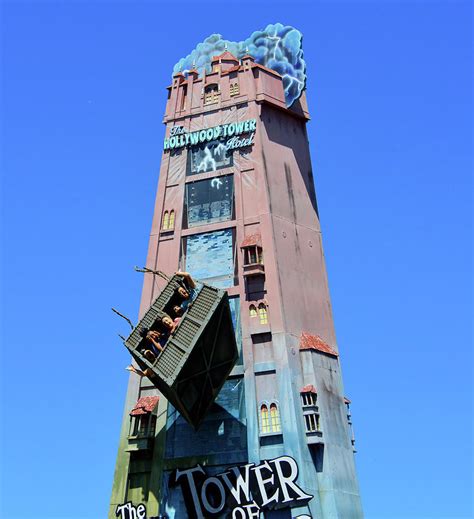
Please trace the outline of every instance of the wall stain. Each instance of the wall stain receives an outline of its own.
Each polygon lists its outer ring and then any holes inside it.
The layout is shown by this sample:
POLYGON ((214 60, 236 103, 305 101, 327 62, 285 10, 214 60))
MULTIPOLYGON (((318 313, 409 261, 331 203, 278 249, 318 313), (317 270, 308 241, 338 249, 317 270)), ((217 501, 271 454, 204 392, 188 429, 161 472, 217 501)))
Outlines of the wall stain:
POLYGON ((301 253, 298 234, 297 225, 296 203, 295 202, 293 188, 292 184, 291 171, 290 167, 285 161, 284 165, 285 173, 285 178, 287 186, 287 189, 289 197, 290 206, 293 222, 295 225, 296 235, 295 242, 295 246, 296 254, 298 255, 301 253))

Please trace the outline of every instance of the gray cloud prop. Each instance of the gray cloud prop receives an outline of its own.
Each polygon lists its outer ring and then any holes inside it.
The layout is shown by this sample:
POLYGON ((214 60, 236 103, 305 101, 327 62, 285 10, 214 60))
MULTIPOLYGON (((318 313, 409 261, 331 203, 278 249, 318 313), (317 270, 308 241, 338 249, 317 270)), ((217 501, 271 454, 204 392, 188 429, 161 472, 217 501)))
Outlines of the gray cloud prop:
POLYGON ((173 70, 173 74, 180 71, 185 73, 194 66, 201 75, 204 71, 211 72, 211 60, 213 56, 220 54, 226 49, 239 59, 248 53, 252 55, 258 63, 278 72, 283 78, 283 83, 287 106, 290 107, 300 96, 305 87, 306 81, 306 65, 303 57, 302 42, 302 34, 295 28, 278 23, 268 25, 263 31, 255 31, 246 41, 234 42, 223 39, 220 34, 213 34, 197 45, 195 49, 187 56, 179 60, 173 70))

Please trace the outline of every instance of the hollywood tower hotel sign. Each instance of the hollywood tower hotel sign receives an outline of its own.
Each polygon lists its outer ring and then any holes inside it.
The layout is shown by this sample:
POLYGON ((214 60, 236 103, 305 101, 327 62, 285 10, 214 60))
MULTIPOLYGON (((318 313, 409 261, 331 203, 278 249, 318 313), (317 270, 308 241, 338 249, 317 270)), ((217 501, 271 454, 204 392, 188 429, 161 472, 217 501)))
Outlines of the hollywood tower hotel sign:
MULTIPOLYGON (((235 336, 236 354, 227 374, 194 428, 160 390, 159 379, 130 373, 108 518, 122 517, 179 519, 189 517, 358 519, 363 517, 357 481, 348 399, 344 395, 325 266, 306 127, 309 117, 305 93, 306 80, 301 35, 297 29, 276 23, 239 42, 228 41, 214 33, 175 65, 164 117, 166 130, 146 267, 172 275, 177 270, 189 272, 193 278, 225 295, 235 336)), ((157 276, 145 275, 139 317, 146 316, 164 288, 157 276)), ((193 391, 186 391, 181 399, 193 399, 193 391)))

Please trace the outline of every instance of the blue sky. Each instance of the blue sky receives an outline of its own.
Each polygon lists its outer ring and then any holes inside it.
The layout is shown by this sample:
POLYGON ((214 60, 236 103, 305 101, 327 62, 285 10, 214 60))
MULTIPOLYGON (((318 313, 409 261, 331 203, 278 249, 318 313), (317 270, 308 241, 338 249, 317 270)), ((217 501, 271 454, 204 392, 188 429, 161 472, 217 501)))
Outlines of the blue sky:
POLYGON ((356 459, 366 518, 469 518, 472 513, 472 318, 471 108, 471 5, 466 2, 292 2, 163 3, 159 2, 3 2, 2 7, 2 304, 1 455, 3 519, 96 518, 106 517, 127 383, 127 354, 115 333, 127 331, 109 308, 114 305, 133 318, 137 316, 142 280, 132 267, 145 261, 163 139, 162 118, 172 66, 208 35, 219 31, 226 39, 239 40, 277 20, 302 30, 308 71, 308 98, 312 119, 308 126, 333 308, 347 395, 351 398, 358 453, 356 459))

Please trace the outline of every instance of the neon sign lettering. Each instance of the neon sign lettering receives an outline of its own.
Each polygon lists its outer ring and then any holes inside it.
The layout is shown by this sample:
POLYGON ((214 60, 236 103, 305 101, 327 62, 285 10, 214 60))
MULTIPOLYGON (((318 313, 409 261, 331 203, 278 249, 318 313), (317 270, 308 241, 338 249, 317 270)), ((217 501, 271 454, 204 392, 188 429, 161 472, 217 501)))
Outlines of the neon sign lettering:
POLYGON ((227 139, 225 145, 227 150, 235 149, 252 145, 254 139, 257 123, 256 119, 250 119, 240 122, 234 122, 192 132, 188 132, 183 126, 175 126, 170 129, 169 137, 164 140, 164 150, 170 150, 193 146, 204 143, 221 139, 227 139), (251 133, 247 139, 239 138, 239 136, 251 133))

